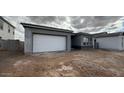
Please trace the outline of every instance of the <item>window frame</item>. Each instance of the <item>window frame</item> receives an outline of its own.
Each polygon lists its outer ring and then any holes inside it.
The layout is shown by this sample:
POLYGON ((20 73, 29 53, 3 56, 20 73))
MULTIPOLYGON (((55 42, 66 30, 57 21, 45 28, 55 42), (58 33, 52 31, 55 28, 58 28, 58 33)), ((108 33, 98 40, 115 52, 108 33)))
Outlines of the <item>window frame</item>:
POLYGON ((13 30, 13 35, 15 35, 15 32, 13 30))
POLYGON ((3 30, 4 26, 4 22, 0 19, 0 30, 3 30))
POLYGON ((11 31, 9 24, 8 27, 8 33, 12 32, 11 31))

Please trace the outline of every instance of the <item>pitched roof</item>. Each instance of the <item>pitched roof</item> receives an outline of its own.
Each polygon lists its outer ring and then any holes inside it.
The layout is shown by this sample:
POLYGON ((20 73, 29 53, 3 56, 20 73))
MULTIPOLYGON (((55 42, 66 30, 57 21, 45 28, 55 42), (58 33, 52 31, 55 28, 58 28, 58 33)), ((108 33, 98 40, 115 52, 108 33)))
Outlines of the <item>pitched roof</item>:
POLYGON ((120 32, 110 33, 105 32, 93 34, 84 33, 82 32, 78 32, 80 33, 76 33, 73 35, 79 36, 80 35, 87 36, 91 36, 97 38, 103 37, 107 37, 120 36, 124 36, 124 32, 120 32))
POLYGON ((51 27, 47 26, 43 26, 34 24, 25 23, 21 23, 24 27, 35 28, 43 29, 52 31, 56 31, 61 32, 59 31, 67 33, 72 33, 74 31, 71 30, 63 29, 51 27))
POLYGON ((107 37, 120 36, 124 36, 124 32, 117 32, 115 33, 103 33, 99 34, 101 33, 97 34, 94 34, 94 37, 98 38, 101 37, 107 37))
POLYGON ((99 33, 91 34, 95 37, 105 36, 109 33, 105 32, 100 32, 102 33, 99 33))
POLYGON ((4 21, 10 25, 14 28, 16 27, 14 26, 4 18, 1 16, 0 15, 0 19, 4 21))
POLYGON ((82 32, 77 32, 79 33, 75 33, 75 35, 81 35, 88 36, 92 36, 92 34, 90 34, 82 32))

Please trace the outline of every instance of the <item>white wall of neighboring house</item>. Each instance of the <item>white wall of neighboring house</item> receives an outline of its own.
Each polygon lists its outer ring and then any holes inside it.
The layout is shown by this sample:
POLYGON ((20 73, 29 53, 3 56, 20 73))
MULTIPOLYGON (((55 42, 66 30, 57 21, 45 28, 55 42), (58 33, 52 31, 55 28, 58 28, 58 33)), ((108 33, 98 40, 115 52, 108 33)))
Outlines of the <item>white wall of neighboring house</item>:
POLYGON ((96 42, 100 43, 99 44, 99 48, 105 49, 109 49, 112 50, 110 49, 115 50, 124 50, 124 48, 122 48, 122 43, 123 41, 124 42, 123 40, 122 42, 122 37, 123 36, 116 36, 112 37, 104 37, 96 38, 96 42))
POLYGON ((13 27, 1 19, 0 20, 0 25, 2 21, 3 25, 3 29, 0 28, 0 36, 1 38, 6 40, 9 39, 14 39, 14 33, 15 35, 14 28, 15 27, 13 27), (10 33, 8 30, 10 27, 10 33))

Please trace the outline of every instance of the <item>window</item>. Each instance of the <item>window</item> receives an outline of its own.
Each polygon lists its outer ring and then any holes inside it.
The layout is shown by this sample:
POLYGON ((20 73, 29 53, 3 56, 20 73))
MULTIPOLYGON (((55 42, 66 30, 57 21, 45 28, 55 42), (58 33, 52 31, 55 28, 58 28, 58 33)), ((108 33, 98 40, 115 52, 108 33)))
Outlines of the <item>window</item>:
POLYGON ((92 42, 92 38, 89 38, 89 41, 92 42))
POLYGON ((10 33, 10 26, 8 24, 8 33, 10 33))
POLYGON ((83 40, 83 42, 88 42, 88 38, 84 37, 83 40))
POLYGON ((84 45, 86 45, 85 41, 83 44, 84 45))
POLYGON ((0 20, 0 29, 3 30, 3 22, 4 21, 0 20))
POLYGON ((15 34, 13 30, 13 36, 15 34))

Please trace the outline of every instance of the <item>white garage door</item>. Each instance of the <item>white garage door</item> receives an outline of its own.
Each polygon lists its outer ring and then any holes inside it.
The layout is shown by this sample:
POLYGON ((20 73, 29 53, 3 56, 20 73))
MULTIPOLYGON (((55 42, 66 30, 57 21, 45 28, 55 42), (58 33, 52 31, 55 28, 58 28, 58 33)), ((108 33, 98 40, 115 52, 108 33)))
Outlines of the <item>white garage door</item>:
POLYGON ((66 37, 62 36, 58 36, 46 35, 42 35, 34 34, 33 37, 33 52, 43 52, 58 51, 65 51, 66 49, 66 37))

